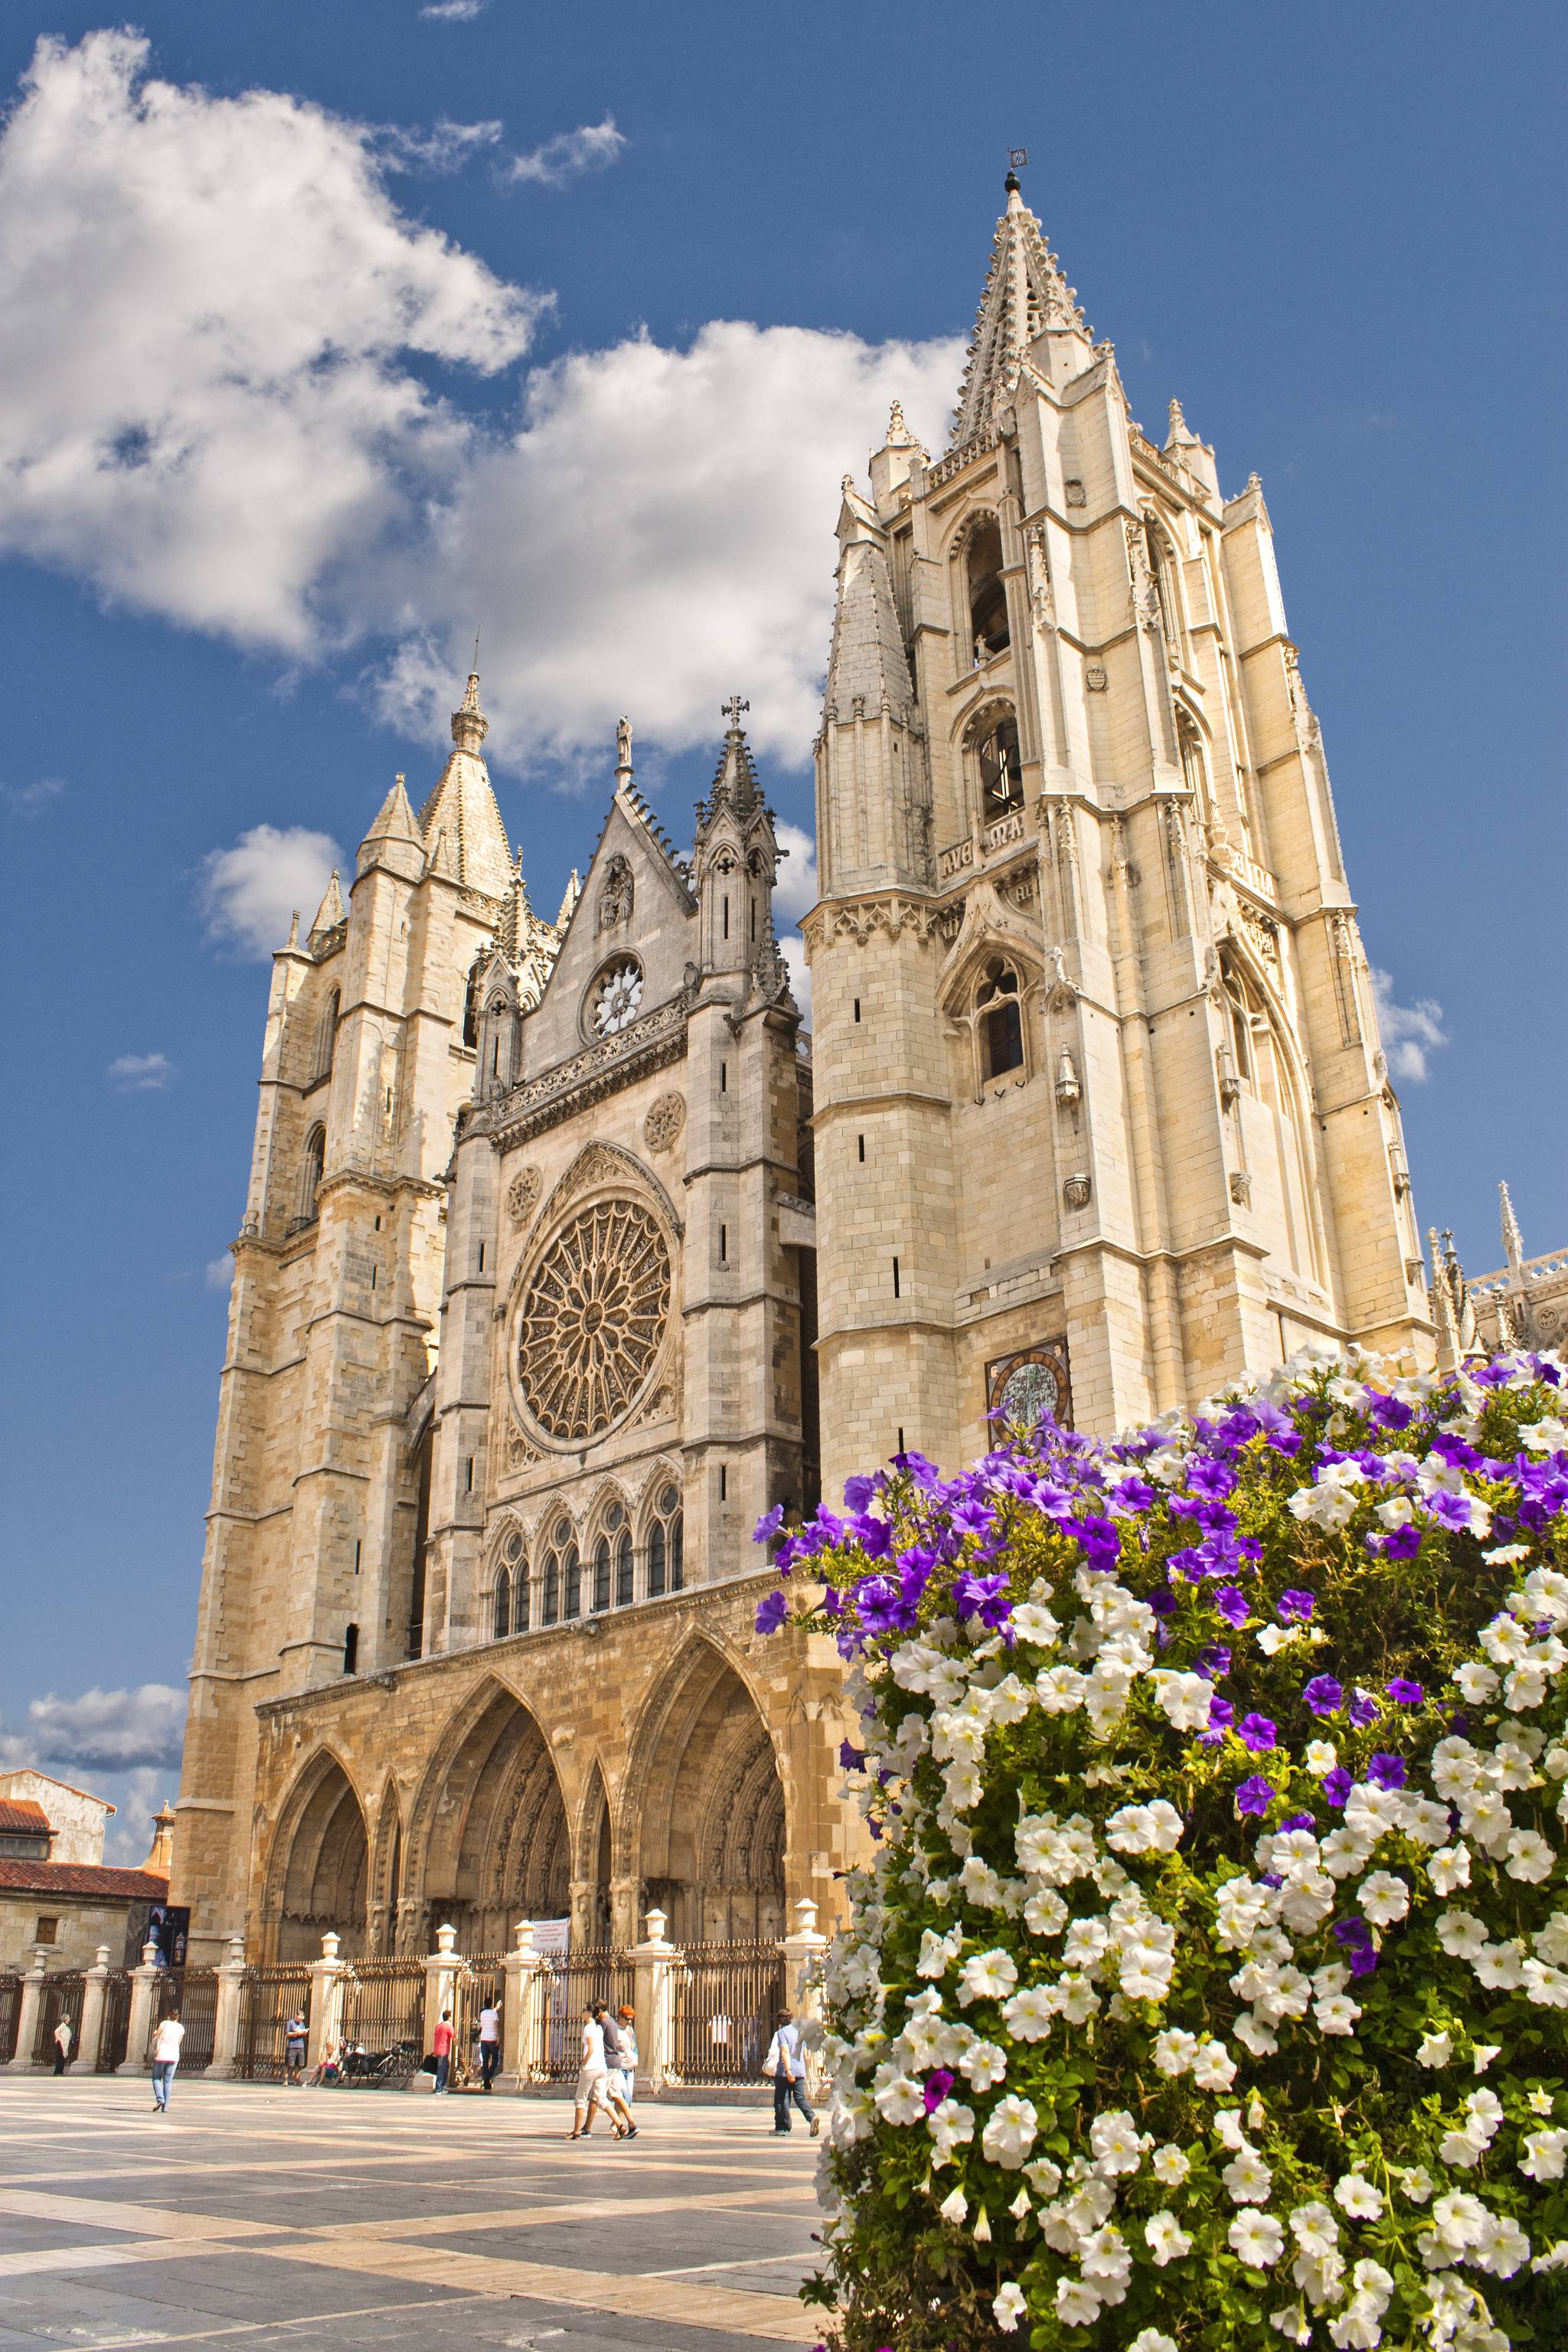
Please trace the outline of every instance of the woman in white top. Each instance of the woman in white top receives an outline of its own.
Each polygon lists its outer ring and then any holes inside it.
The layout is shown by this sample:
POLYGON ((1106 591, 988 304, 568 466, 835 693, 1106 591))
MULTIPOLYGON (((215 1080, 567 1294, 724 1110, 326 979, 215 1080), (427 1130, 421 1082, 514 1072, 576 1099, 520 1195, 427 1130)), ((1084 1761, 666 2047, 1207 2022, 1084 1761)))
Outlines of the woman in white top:
POLYGON ((153 2039, 152 2072, 155 2110, 165 2115, 168 2110, 169 2092, 179 2059, 185 2029, 177 2016, 168 2016, 159 2021, 153 2039))
POLYGON ((591 2137, 591 2123, 595 2107, 601 2108, 609 2116, 616 2137, 622 2133, 613 2113, 603 2030, 591 2005, 584 2011, 581 2049, 581 2063, 575 2095, 574 2123, 570 2139, 591 2137))

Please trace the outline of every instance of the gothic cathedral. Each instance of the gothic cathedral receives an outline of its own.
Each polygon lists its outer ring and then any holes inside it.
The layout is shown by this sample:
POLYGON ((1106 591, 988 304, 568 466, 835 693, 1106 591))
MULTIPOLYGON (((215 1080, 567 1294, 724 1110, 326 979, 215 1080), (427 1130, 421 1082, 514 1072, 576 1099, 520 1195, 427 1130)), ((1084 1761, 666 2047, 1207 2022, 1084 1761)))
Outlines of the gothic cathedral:
POLYGON ((933 463, 895 413, 864 491, 844 480, 837 614, 816 765, 820 901, 805 921, 816 1034, 806 1038, 773 929, 776 832, 734 702, 689 853, 677 854, 637 792, 624 724, 605 828, 552 924, 534 914, 489 785, 477 676, 453 717, 451 758, 417 815, 399 777, 361 846, 346 907, 335 877, 310 930, 276 955, 248 1197, 236 1260, 174 1871, 201 1958, 240 1932, 256 1958, 308 1958, 332 1927, 349 1954, 426 1951, 445 1922, 468 1952, 500 1948, 519 1918, 568 1917, 576 1943, 630 1945, 654 1906, 682 1945, 777 1937, 803 1895, 829 1914, 857 1833, 837 1794, 846 1707, 832 1643, 752 1631, 767 1573, 749 1530, 773 1503, 807 1512, 851 1473, 907 1447, 952 1466, 982 1449, 997 1408, 1115 1427, 1190 1401, 1315 1339, 1429 1360, 1433 1339, 1406 1169, 1322 753, 1286 623, 1260 485, 1223 499, 1214 457, 1173 407, 1163 449, 1132 422, 1110 344, 1098 344, 1011 177, 948 452, 933 463))

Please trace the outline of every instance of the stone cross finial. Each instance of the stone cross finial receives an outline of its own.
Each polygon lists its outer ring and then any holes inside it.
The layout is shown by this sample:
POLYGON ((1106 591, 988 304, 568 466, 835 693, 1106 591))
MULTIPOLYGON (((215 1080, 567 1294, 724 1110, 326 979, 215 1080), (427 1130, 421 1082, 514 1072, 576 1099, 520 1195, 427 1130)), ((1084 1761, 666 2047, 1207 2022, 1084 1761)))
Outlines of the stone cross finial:
POLYGON ((721 715, 728 717, 731 732, 740 732, 741 714, 750 709, 749 700, 742 699, 735 693, 721 708, 721 715))

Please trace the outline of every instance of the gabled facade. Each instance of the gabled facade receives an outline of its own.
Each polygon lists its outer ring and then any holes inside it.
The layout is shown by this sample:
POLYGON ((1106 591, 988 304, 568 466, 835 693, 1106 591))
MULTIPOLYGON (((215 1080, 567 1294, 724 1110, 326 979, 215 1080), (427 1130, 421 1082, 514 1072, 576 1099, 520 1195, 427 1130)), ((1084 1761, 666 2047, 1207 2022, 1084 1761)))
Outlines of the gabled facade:
POLYGON ((1110 343, 1098 343, 1011 174, 948 451, 933 463, 895 411, 865 495, 847 478, 840 508, 838 604, 816 762, 821 902, 803 926, 813 975, 826 1487, 905 1444, 951 1465, 984 1447, 988 1410, 1052 1402, 1096 1429, 1133 1423, 1320 1338, 1429 1359, 1433 1339, 1400 1131, 1315 719, 1287 626, 1261 486, 1222 496, 1215 458, 1173 404, 1163 447, 1132 421, 1110 343))

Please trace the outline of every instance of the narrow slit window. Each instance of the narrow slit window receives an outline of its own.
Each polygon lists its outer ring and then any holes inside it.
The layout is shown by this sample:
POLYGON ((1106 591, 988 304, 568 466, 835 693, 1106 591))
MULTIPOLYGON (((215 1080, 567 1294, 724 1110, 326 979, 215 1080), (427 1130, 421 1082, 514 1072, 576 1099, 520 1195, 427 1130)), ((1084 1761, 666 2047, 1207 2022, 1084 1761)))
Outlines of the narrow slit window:
POLYGON ((721 1223, 720 1232, 719 1259, 721 1264, 728 1263, 727 1224, 721 1223))
POLYGON ((721 1465, 719 1471, 719 1494, 721 1502, 727 1500, 727 1466, 721 1465))
POLYGON ((861 1000, 858 997, 853 1000, 853 1019, 856 1024, 859 1024, 861 1020, 861 1000))
POLYGON ((865 1138, 863 1133, 858 1136, 858 1155, 859 1163, 864 1164, 866 1159, 865 1138))
POLYGON ((722 898, 722 937, 726 941, 730 936, 730 903, 727 894, 722 898))
POLYGON ((721 1094, 727 1092, 727 1063, 721 1062, 721 1082, 720 1090, 721 1094))
POLYGON ((343 1660, 342 1670, 345 1675, 353 1675, 357 1671, 357 1655, 359 1631, 357 1624, 351 1622, 345 1628, 343 1645, 343 1660))
POLYGON ((362 1559, 362 1539, 356 1539, 354 1549, 353 1572, 356 1576, 361 1573, 362 1559))
POLYGON ((892 1260, 892 1278, 893 1295, 895 1298, 900 1297, 900 1269, 899 1257, 895 1255, 892 1260))
POLYGON ((474 1456, 468 1456, 465 1462, 465 1492, 469 1494, 473 1493, 475 1460, 474 1456))
POLYGON ((478 1262, 479 1271, 482 1273, 485 1269, 486 1260, 486 1245, 482 1241, 479 1245, 479 1257, 478 1262))

